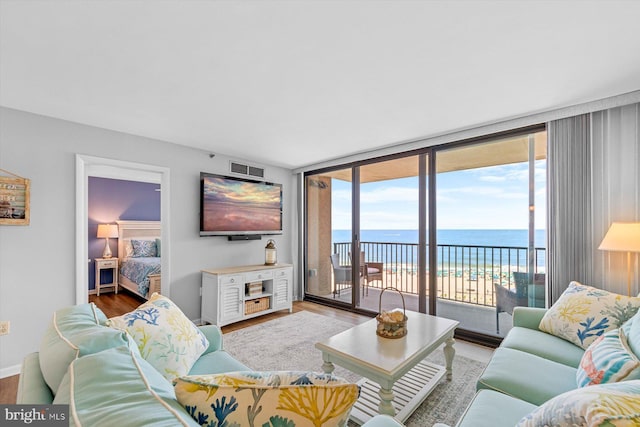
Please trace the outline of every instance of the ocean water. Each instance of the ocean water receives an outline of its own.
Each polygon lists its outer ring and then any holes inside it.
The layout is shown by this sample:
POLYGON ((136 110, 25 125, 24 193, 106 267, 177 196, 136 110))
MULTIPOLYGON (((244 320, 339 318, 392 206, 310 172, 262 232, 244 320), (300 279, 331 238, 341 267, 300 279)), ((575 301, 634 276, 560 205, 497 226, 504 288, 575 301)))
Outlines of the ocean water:
MULTIPOLYGON (((526 266, 528 262, 527 248, 528 244, 528 231, 521 229, 510 230, 500 229, 466 229, 460 230, 445 229, 437 231, 438 255, 438 263, 448 268, 452 265, 475 269, 481 266, 494 265, 526 266), (469 246, 476 246, 502 249, 470 249, 469 246), (457 245, 453 248, 443 247, 442 245, 457 245)), ((362 230, 360 240, 367 260, 383 262, 387 264, 406 265, 414 270, 417 263, 417 256, 418 230, 362 230), (398 244, 415 244, 408 246, 393 245, 398 244)), ((333 230, 332 241, 337 252, 344 252, 343 257, 350 251, 350 244, 351 234, 350 230, 333 230)), ((535 248, 546 248, 545 230, 536 230, 534 238, 535 248)), ((544 251, 536 251, 538 258, 536 262, 538 271, 544 270, 544 251)))
MULTIPOLYGON (((442 245, 470 245, 500 247, 528 247, 528 230, 520 229, 511 230, 507 229, 464 229, 460 230, 450 229, 437 230, 437 244, 442 245)), ((418 230, 361 230, 360 242, 418 243, 418 230)), ((349 242, 351 238, 351 230, 333 230, 332 237, 333 242, 349 242)), ((546 248, 546 235, 545 230, 536 230, 534 240, 536 248, 546 248)))

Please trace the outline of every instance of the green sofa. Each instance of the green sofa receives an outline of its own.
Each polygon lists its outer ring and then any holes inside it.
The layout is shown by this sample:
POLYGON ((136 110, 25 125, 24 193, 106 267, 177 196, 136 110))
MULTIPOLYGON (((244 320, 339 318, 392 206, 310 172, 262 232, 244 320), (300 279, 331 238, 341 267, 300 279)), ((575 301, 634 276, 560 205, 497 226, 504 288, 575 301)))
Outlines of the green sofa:
POLYGON ((576 372, 583 354, 583 349, 565 340, 539 330, 538 325, 547 310, 541 308, 515 307, 513 314, 513 327, 495 352, 491 360, 477 382, 478 392, 462 418, 458 423, 457 427, 513 426, 526 415, 548 400, 565 392, 576 388, 576 372))
MULTIPOLYGON (((514 326, 497 349, 476 384, 477 392, 474 398, 455 427, 513 427, 525 416, 554 397, 577 388, 576 374, 585 350, 565 340, 539 330, 538 326, 547 310, 539 308, 515 307, 513 314, 514 326)), ((443 424, 437 424, 433 427, 448 427, 443 424)))
MULTIPOLYGON (((93 304, 82 304, 56 311, 54 315, 55 326, 50 326, 46 333, 39 351, 28 355, 24 358, 20 375, 17 396, 17 404, 70 404, 73 400, 73 408, 79 419, 74 419, 73 410, 70 416, 73 425, 109 426, 120 425, 129 427, 142 426, 194 426, 198 425, 176 399, 172 384, 140 356, 139 352, 126 333, 106 326, 106 316, 93 304)), ((200 327, 210 345, 192 367, 189 374, 209 374, 251 370, 223 350, 222 334, 218 326, 208 325, 200 327)), ((396 427, 402 426, 390 417, 378 416, 366 423, 365 427, 396 427)))

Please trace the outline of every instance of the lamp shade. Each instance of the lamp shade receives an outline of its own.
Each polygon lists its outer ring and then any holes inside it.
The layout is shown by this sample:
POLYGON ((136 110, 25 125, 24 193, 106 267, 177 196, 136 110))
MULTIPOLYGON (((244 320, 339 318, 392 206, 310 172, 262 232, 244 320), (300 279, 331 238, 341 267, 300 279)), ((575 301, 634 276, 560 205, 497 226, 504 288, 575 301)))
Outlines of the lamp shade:
POLYGON ((613 222, 601 243, 598 249, 609 251, 636 252, 640 252, 640 222, 634 223, 613 222))
POLYGON ((97 234, 97 238, 117 238, 118 236, 118 226, 114 224, 100 224, 98 225, 97 234))

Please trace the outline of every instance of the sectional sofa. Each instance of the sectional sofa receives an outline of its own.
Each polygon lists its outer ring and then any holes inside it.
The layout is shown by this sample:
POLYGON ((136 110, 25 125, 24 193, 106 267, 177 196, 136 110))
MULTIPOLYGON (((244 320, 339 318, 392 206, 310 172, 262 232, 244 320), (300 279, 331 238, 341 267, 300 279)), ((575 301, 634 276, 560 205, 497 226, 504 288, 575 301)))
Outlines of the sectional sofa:
MULTIPOLYGON (((492 357, 477 383, 477 394, 455 427, 499 427, 555 425, 598 426, 625 426, 640 425, 640 311, 636 313, 640 299, 623 297, 585 286, 574 282, 553 309, 564 318, 579 318, 589 304, 597 305, 600 300, 607 298, 611 301, 602 306, 611 307, 608 324, 596 318, 606 309, 591 308, 595 316, 585 315, 574 334, 565 324, 555 330, 550 323, 554 320, 548 309, 516 307, 513 313, 514 325, 492 357), (576 345, 578 338, 588 338, 591 344, 576 345), (603 326, 600 330, 592 329, 595 325, 603 326)), ((437 424, 433 427, 448 427, 443 424, 437 424)))
MULTIPOLYGON (((216 379, 219 383, 231 372, 242 372, 251 380, 260 381, 269 375, 255 372, 235 359, 223 349, 222 333, 217 326, 209 325, 197 328, 185 318, 177 322, 173 311, 167 316, 173 325, 180 324, 172 335, 194 336, 193 345, 202 347, 187 365, 164 365, 167 358, 174 362, 189 357, 187 347, 175 342, 165 346, 162 338, 153 339, 153 345, 163 346, 167 351, 163 352, 151 347, 151 333, 142 329, 136 322, 158 325, 162 323, 158 309, 176 310, 168 299, 156 299, 152 297, 147 306, 126 317, 110 320, 92 303, 73 306, 56 311, 42 341, 40 351, 26 356, 23 362, 17 394, 17 404, 69 404, 70 425, 101 426, 199 426, 194 417, 204 422, 207 415, 199 412, 196 404, 186 405, 178 400, 171 377, 180 375, 181 369, 192 378, 216 379), (123 325, 133 328, 127 332, 116 327, 123 325), (160 355, 159 360, 153 360, 153 352, 160 355), (137 340, 137 333, 142 333, 142 341, 137 340)), ((352 395, 356 384, 345 384, 324 374, 305 374, 301 387, 314 386, 319 377, 324 388, 339 387, 352 395)), ((399 423, 387 416, 378 416, 368 422, 365 427, 399 427, 399 423)), ((334 418, 340 423, 346 421, 351 403, 345 413, 334 418)), ((281 425, 282 418, 274 414, 269 425, 281 425)), ((231 395, 232 399, 238 407, 242 400, 231 395)), ((235 394, 237 383, 227 390, 235 394)), ((187 384, 187 395, 192 389, 194 384, 187 384)), ((195 387, 202 390, 203 384, 197 383, 195 387)), ((260 403, 269 408, 264 398, 260 403)), ((260 391, 275 388, 270 386, 260 391)), ((233 407, 226 405, 226 411, 233 407)))

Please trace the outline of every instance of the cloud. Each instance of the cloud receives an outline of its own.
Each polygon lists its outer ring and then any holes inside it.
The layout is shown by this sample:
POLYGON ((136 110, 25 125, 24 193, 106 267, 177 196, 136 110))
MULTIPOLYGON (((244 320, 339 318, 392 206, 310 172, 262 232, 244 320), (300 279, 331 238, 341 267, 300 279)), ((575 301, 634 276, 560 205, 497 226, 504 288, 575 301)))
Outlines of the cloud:
POLYGON ((418 229, 418 212, 416 211, 391 212, 385 211, 377 211, 363 212, 361 219, 361 229, 418 229))
POLYGON ((486 176, 482 176, 478 179, 481 181, 488 182, 502 182, 506 181, 506 177, 502 176, 488 175, 486 176))
POLYGON ((378 203, 401 202, 413 202, 417 203, 419 195, 417 187, 413 188, 401 187, 385 187, 377 189, 361 191, 360 199, 362 203, 378 203))

